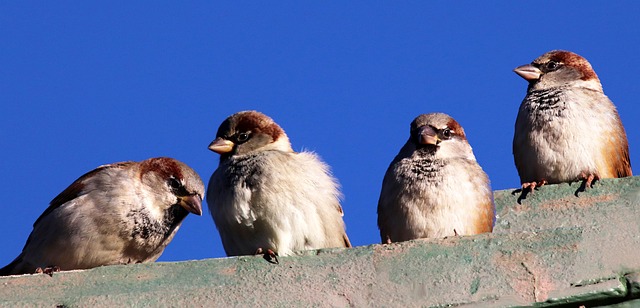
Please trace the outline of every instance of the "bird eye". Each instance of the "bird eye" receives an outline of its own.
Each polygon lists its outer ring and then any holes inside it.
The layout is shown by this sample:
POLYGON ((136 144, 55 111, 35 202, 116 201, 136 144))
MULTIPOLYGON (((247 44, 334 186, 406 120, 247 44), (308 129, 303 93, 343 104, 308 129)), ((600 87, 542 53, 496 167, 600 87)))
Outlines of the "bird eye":
POLYGON ((450 139, 452 135, 452 131, 448 128, 444 128, 446 129, 442 130, 442 135, 444 139, 450 139))
POLYGON ((241 143, 242 142, 244 142, 248 140, 249 136, 249 134, 247 133, 239 133, 237 137, 237 141, 241 143))
POLYGON ((169 185, 170 185, 172 189, 176 189, 176 190, 181 188, 182 187, 182 183, 181 185, 180 181, 173 177, 171 177, 169 181, 169 185))
POLYGON ((550 61, 546 64, 546 68, 548 71, 552 71, 555 70, 559 67, 559 63, 558 63, 554 61, 550 61))

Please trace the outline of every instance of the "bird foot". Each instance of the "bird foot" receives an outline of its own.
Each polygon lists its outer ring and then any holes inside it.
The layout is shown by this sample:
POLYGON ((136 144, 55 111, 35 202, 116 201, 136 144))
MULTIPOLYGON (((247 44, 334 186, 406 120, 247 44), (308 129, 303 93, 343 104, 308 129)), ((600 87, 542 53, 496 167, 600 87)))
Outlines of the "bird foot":
POLYGON ((544 186, 548 182, 544 179, 541 180, 536 182, 537 181, 522 183, 522 192, 527 191, 531 193, 533 193, 535 188, 538 187, 544 186))
POLYGON ((258 255, 262 254, 264 259, 269 262, 275 264, 279 264, 278 255, 277 253, 270 249, 266 249, 266 253, 262 248, 258 248, 255 254, 258 255))
POLYGON ((577 198, 579 192, 583 192, 590 188, 593 188, 593 183, 594 183, 600 179, 599 175, 595 174, 596 173, 585 172, 581 172, 579 176, 578 175, 578 179, 582 181, 580 187, 576 190, 575 195, 577 198))
POLYGON ((518 196, 517 202, 518 204, 522 204, 522 200, 526 199, 526 197, 529 193, 533 193, 536 188, 536 187, 540 187, 543 186, 548 183, 547 180, 543 179, 539 181, 527 182, 525 182, 521 184, 521 189, 518 189, 511 193, 513 194, 520 193, 519 198, 518 196))
POLYGON ((581 172, 580 176, 579 177, 582 181, 583 179, 583 185, 585 189, 589 188, 593 188, 593 183, 596 183, 594 182, 598 180, 601 178, 597 175, 598 174, 581 172))
POLYGON ((60 267, 56 266, 49 266, 44 268, 38 267, 35 272, 35 273, 40 274, 46 274, 52 277, 54 272, 60 272, 60 267))

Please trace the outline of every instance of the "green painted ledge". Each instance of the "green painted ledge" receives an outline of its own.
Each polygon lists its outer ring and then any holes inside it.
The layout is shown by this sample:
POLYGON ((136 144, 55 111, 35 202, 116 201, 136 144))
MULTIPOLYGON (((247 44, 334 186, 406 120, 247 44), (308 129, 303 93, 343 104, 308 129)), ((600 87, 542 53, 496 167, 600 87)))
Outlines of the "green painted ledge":
POLYGON ((155 306, 194 307, 263 306, 282 307, 336 306, 340 307, 399 306, 449 307, 454 306, 511 307, 515 306, 566 307, 588 306, 634 307, 640 304, 640 177, 599 181, 593 189, 575 196, 577 184, 546 185, 518 203, 518 194, 513 195, 511 190, 495 192, 498 217, 494 233, 468 237, 455 237, 433 240, 419 240, 389 245, 374 245, 343 249, 331 249, 304 252, 296 256, 281 257, 278 265, 270 264, 260 257, 251 256, 182 262, 103 267, 90 270, 55 273, 52 277, 40 274, 0 278, 0 306, 53 306, 76 307, 155 306))

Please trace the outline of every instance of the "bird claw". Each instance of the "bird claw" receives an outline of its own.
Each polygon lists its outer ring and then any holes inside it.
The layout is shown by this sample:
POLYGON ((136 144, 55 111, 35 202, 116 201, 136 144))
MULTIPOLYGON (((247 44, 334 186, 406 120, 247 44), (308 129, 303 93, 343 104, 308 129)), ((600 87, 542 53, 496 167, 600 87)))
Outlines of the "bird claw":
POLYGON ((579 176, 578 177, 579 180, 583 180, 580 186, 577 191, 576 189, 575 196, 578 197, 578 192, 583 192, 590 188, 593 188, 593 184, 600 179, 599 175, 592 173, 581 172, 579 176))
POLYGON ((544 179, 541 180, 536 182, 537 181, 522 183, 522 192, 527 191, 531 193, 533 193, 536 187, 540 187, 545 185, 548 182, 544 179))
POLYGON ((594 182, 600 179, 598 175, 593 173, 585 174, 587 173, 582 172, 580 175, 580 179, 584 180, 583 181, 583 185, 585 189, 589 188, 593 188, 593 184, 594 182))
POLYGON ((522 183, 521 189, 514 191, 514 193, 519 192, 520 192, 520 195, 517 200, 518 204, 521 204, 528 194, 529 193, 533 193, 536 188, 536 187, 540 187, 543 186, 548 183, 545 179, 543 179, 539 181, 528 182, 522 183))
POLYGON ((262 248, 258 248, 255 254, 258 255, 262 254, 264 259, 269 262, 275 264, 279 264, 278 255, 277 253, 270 249, 267 249, 264 253, 262 248))
POLYGON ((40 274, 46 274, 52 277, 54 272, 59 272, 61 271, 60 267, 56 266, 49 266, 44 268, 38 267, 35 271, 35 273, 40 274))

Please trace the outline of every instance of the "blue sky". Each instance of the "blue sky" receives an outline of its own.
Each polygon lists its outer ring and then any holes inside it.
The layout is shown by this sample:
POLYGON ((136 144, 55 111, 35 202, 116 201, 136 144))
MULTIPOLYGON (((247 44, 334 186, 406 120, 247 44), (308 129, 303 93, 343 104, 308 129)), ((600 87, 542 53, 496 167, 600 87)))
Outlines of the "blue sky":
MULTIPOLYGON (((273 3, 196 1, 188 3, 160 2, 49 2, 15 1, 0 3, 0 98, 2 105, 0 116, 0 168, 4 175, 2 208, 0 266, 10 262, 21 250, 35 220, 56 195, 84 173, 102 164, 160 156, 174 157, 193 167, 207 184, 218 163, 218 155, 206 149, 222 120, 237 111, 255 109, 268 114, 285 129, 295 149, 315 150, 330 166, 343 187, 345 220, 352 243, 358 246, 380 242, 376 219, 377 201, 385 169, 408 137, 409 123, 420 113, 446 112, 462 124, 479 162, 491 179, 494 190, 514 188, 520 185, 510 152, 515 118, 527 84, 511 70, 552 49, 566 49, 587 57, 600 77, 606 93, 617 106, 629 137, 632 166, 640 169, 640 132, 637 71, 640 66, 640 2, 551 1, 539 2, 420 1, 404 2, 285 2, 273 3)), ((222 257, 225 253, 207 208, 202 217, 189 216, 159 261, 175 261, 222 257)))

